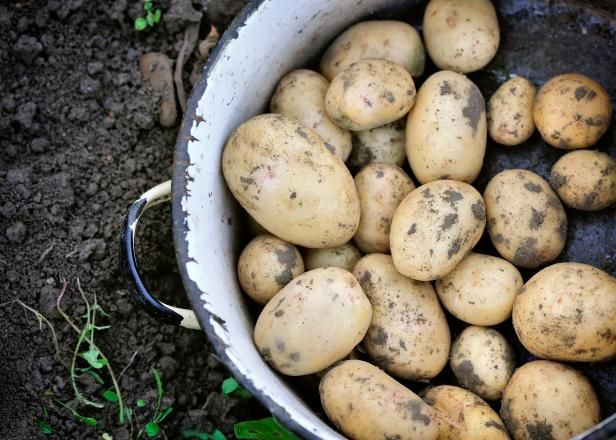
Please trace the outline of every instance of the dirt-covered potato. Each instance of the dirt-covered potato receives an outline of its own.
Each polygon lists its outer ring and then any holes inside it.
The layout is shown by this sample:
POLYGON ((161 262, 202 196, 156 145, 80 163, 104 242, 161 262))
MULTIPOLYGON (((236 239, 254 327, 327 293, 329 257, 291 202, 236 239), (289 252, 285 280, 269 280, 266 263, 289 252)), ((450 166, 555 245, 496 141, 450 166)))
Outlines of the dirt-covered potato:
POLYGON ((543 139, 552 146, 563 149, 576 149, 589 147, 596 143, 605 132, 610 124, 612 116, 612 108, 609 95, 601 85, 584 75, 570 73, 556 76, 548 81, 542 86, 537 94, 533 110, 534 122, 543 139))
POLYGON ((583 432, 600 421, 600 409, 597 397, 591 385, 584 375, 571 367, 555 362, 539 360, 527 363, 516 370, 504 392, 500 412, 502 419, 515 440, 533 440, 542 439, 565 440, 583 432))
POLYGON ((451 179, 471 183, 477 178, 482 166, 486 147, 487 133, 485 105, 483 97, 476 85, 464 76, 450 71, 440 71, 430 76, 419 89, 416 102, 408 116, 406 130, 406 151, 409 162, 415 176, 422 184, 441 179, 451 179))
POLYGON ((470 253, 450 272, 435 283, 436 290, 443 305, 451 314, 461 320, 474 325, 489 326, 498 324, 508 319, 511 315, 514 300, 523 285, 523 279, 517 268, 509 262, 501 258, 477 253, 470 253))
POLYGON ((261 304, 265 304, 277 293, 293 279, 304 272, 304 265, 301 255, 296 247, 277 238, 269 235, 259 235, 249 242, 240 255, 238 265, 238 276, 241 287, 252 299, 261 304))
POLYGON ((294 279, 271 299, 263 309, 257 321, 254 332, 254 339, 260 354, 273 368, 286 375, 297 376, 319 372, 348 355, 363 338, 370 324, 372 312, 370 303, 355 277, 349 272, 339 268, 330 267, 308 271, 294 279))
POLYGON ((518 145, 526 141, 532 134, 535 128, 533 117, 533 108, 536 92, 535 86, 527 79, 520 77, 515 77, 503 83, 489 100, 487 104, 487 111, 488 131, 491 138, 497 143, 510 146, 518 145))
POLYGON ((475 326, 468 326, 457 338, 452 345, 450 366, 460 384, 486 400, 499 400, 515 369, 515 356, 513 350, 505 338, 498 332, 490 328, 475 326))
POLYGON ((424 185, 414 190, 401 202, 393 217, 390 236, 391 252, 395 266, 400 273, 413 279, 423 281, 435 280, 446 275, 454 269, 457 265, 471 250, 480 239, 486 223, 485 206, 480 194, 471 186, 465 183, 451 180, 438 180, 424 185))
POLYGON ((317 135, 293 119, 277 114, 264 114, 253 118, 240 125, 232 134, 226 144, 222 156, 222 168, 225 180, 235 198, 254 219, 272 234, 288 242, 309 247, 333 247, 348 242, 355 234, 359 221, 359 201, 353 179, 343 162, 336 158, 317 135))
POLYGON ((390 241, 389 237, 392 218, 399 204, 415 187, 409 176, 400 168, 394 165, 379 163, 372 163, 361 170, 354 178, 360 201, 360 223, 354 238, 354 242, 363 253, 372 253, 377 252, 388 253, 390 248, 390 241))
POLYGON ((423 32, 426 48, 431 59, 441 70, 451 70, 463 73, 473 72, 486 66, 496 53, 500 42, 500 35, 498 21, 494 7, 489 0, 431 0, 426 8, 423 21, 423 32))
POLYGON ((412 280, 400 274, 393 265, 391 256, 383 254, 372 254, 363 257, 356 265, 353 274, 359 281, 363 290, 370 301, 373 311, 371 324, 362 345, 375 363, 393 375, 410 380, 420 380, 431 379, 441 372, 447 363, 450 345, 450 336, 449 329, 445 316, 431 283, 412 280))
POLYGON ((324 54, 320 64, 320 69, 324 76, 331 80, 339 73, 355 62, 370 58, 374 59, 378 58, 388 60, 401 66, 405 69, 414 77, 420 77, 423 73, 425 62, 425 51, 419 34, 411 25, 399 21, 387 20, 375 21, 359 22, 349 28, 335 39, 324 54))
POLYGON ((429 388, 423 396, 424 401, 430 405, 435 411, 440 433, 439 439, 448 440, 508 440, 509 436, 501 418, 486 402, 476 395, 469 391, 459 387, 446 385, 429 388))
POLYGON ((582 150, 568 153, 561 157, 552 168, 549 181, 551 185, 565 204, 574 208, 587 211, 594 211, 606 208, 616 202, 616 160, 607 154, 599 151, 582 150))
POLYGON ((567 217, 560 201, 547 182, 538 175, 530 171, 519 169, 509 169, 498 174, 491 179, 486 188, 484 194, 488 220, 488 231, 493 244, 501 256, 518 266, 525 268, 533 268, 554 260, 564 248, 567 231, 567 217))
POLYGON ((347 162, 347 166, 351 169, 359 169, 373 162, 386 163, 399 166, 402 166, 406 158, 405 145, 405 127, 406 119, 402 119, 386 125, 368 130, 353 132, 352 137, 353 148, 347 162))
POLYGON ((436 440, 439 435, 439 429, 432 408, 410 390, 376 367, 366 362, 358 360, 348 360, 331 369, 322 379, 319 388, 321 402, 325 412, 334 425, 350 438, 357 440, 391 439, 402 440, 436 440))
POLYGON ((332 267, 338 267, 351 272, 357 262, 362 256, 361 252, 351 243, 346 243, 337 247, 329 248, 307 249, 304 252, 304 259, 306 270, 311 270, 319 268, 332 267))
POLYGON ((513 325, 519 339, 528 351, 539 357, 554 360, 580 362, 592 362, 606 360, 616 356, 616 278, 601 270, 585 264, 569 262, 551 265, 534 275, 524 286, 514 303, 512 317, 513 325))
POLYGON ((397 64, 383 59, 365 59, 354 63, 338 74, 332 81, 326 95, 325 102, 326 112, 333 121, 341 127, 353 131, 367 130, 393 122, 404 116, 411 108, 415 101, 415 87, 411 75, 403 68, 397 64))
POLYGON ((280 80, 270 102, 270 111, 294 118, 307 127, 313 130, 324 141, 326 146, 338 157, 343 161, 347 159, 351 151, 352 145, 351 134, 334 123, 327 115, 325 111, 325 96, 329 86, 329 81, 319 73, 306 69, 300 69, 291 72, 280 80))

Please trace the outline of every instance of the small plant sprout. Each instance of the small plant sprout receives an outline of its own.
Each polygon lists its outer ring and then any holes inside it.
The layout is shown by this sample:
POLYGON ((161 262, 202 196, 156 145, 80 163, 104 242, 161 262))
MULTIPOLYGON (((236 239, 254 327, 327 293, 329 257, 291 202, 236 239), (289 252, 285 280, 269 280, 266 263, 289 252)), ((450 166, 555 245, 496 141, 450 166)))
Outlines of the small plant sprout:
POLYGON ((152 27, 156 24, 160 22, 161 16, 161 10, 157 8, 154 11, 153 2, 146 0, 143 5, 145 16, 140 16, 136 18, 134 23, 134 27, 136 31, 142 31, 148 27, 152 27))
MULTIPOLYGON (((160 432, 160 428, 159 424, 170 415, 174 407, 169 407, 162 411, 160 409, 164 392, 161 378, 159 372, 153 368, 152 373, 155 379, 158 397, 154 413, 150 421, 146 423, 145 428, 139 431, 137 438, 141 438, 144 431, 148 437, 154 437, 160 432)), ((143 406, 138 401, 136 406, 143 406)), ((142 401, 144 405, 146 403, 142 401)))
POLYGON ((245 399, 252 398, 251 394, 238 383, 237 380, 232 377, 229 377, 223 381, 222 386, 222 393, 225 395, 229 395, 240 398, 245 399))
POLYGON ((234 425, 234 432, 237 439, 273 440, 300 440, 299 438, 282 425, 273 417, 263 419, 243 422, 234 425))
POLYGON ((50 435, 54 432, 49 422, 49 416, 47 411, 47 407, 43 405, 42 408, 43 416, 45 416, 41 419, 37 419, 37 426, 40 432, 46 435, 50 435))

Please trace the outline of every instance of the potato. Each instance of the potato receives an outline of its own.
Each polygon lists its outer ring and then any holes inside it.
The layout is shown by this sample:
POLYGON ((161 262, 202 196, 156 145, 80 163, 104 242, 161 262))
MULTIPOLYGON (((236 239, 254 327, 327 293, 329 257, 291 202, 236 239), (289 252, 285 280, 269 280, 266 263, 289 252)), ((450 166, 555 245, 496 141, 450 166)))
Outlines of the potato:
POLYGON ((432 406, 436 413, 436 419, 439 425, 440 434, 439 439, 456 440, 508 440, 509 436, 501 419, 495 411, 484 401, 473 393, 462 388, 446 385, 429 388, 423 397, 425 402, 432 406))
POLYGON ((304 265, 301 255, 296 247, 277 238, 269 235, 261 235, 254 238, 244 249, 240 255, 238 265, 238 276, 241 287, 252 299, 261 304, 265 304, 277 293, 293 279, 304 272, 304 265))
POLYGON ((606 131, 611 121, 612 115, 612 108, 609 95, 601 85, 584 75, 570 73, 557 76, 551 79, 540 88, 536 98, 533 110, 534 122, 542 137, 547 143, 555 147, 568 150, 573 149, 586 148, 594 145, 606 131))
POLYGON ((520 341, 530 352, 539 357, 555 360, 579 362, 592 362, 606 360, 616 356, 616 279, 607 273, 591 266, 579 263, 558 263, 545 268, 533 276, 525 285, 514 303, 512 318, 514 328, 520 341))
POLYGON ((471 253, 450 272, 435 283, 436 290, 443 306, 453 315, 457 318, 468 323, 481 326, 489 326, 498 324, 508 319, 511 315, 513 303, 523 284, 522 276, 515 266, 503 259, 478 253, 471 253))
POLYGON ((324 267, 338 267, 351 272, 355 265, 362 255, 360 251, 351 243, 345 243, 345 244, 332 248, 306 249, 304 253, 304 258, 306 269, 311 270, 324 267))
POLYGON ((399 166, 402 166, 406 158, 405 145, 405 119, 403 119, 375 128, 369 130, 353 132, 352 137, 353 148, 347 162, 347 166, 351 169, 359 169, 373 162, 386 163, 399 166))
POLYGON ((490 400, 500 399, 505 388, 515 369, 515 356, 513 350, 505 338, 498 331, 485 327, 469 326, 461 333, 452 345, 450 366, 460 384, 485 399, 490 400))
POLYGON ((416 103, 408 116, 406 130, 406 151, 409 163, 416 178, 423 184, 440 179, 451 179, 471 183, 477 178, 482 166, 485 152, 487 136, 485 105, 484 100, 477 86, 464 76, 450 71, 440 71, 430 76, 423 84, 419 90, 416 103))
POLYGON ((330 420, 346 435, 355 440, 391 439, 402 440, 434 440, 438 438, 438 426, 431 407, 422 401, 417 395, 371 364, 358 360, 348 360, 331 369, 322 379, 319 389, 322 406, 330 420))
POLYGON ((448 274, 471 250, 480 239, 485 226, 485 206, 480 194, 471 186, 465 183, 449 180, 439 180, 421 186, 413 191, 401 202, 393 217, 390 238, 391 252, 396 269, 402 274, 416 280, 427 281, 438 279, 448 274))
POLYGON ((525 268, 534 268, 555 259, 564 248, 567 231, 567 217, 560 201, 545 180, 533 172, 520 169, 508 169, 492 177, 485 190, 484 195, 488 219, 488 231, 492 242, 499 254, 517 266, 525 268))
POLYGON ((425 62, 425 51, 419 33, 411 26, 404 22, 388 20, 360 22, 350 27, 335 39, 324 54, 320 64, 320 69, 324 76, 331 80, 338 74, 352 64, 363 59, 374 58, 386 59, 399 65, 405 69, 414 77, 420 77, 423 73, 425 62))
POLYGON ((343 161, 347 159, 351 151, 352 145, 351 134, 334 123, 327 115, 325 111, 325 96, 330 82, 317 72, 305 69, 300 69, 291 72, 280 80, 270 102, 270 109, 272 113, 279 113, 294 118, 305 126, 313 130, 324 141, 326 146, 338 157, 343 161))
POLYGON ((348 242, 355 234, 359 221, 359 201, 352 176, 342 162, 332 154, 317 135, 294 120, 279 114, 264 114, 253 118, 242 124, 233 132, 226 144, 222 156, 222 168, 225 179, 233 195, 247 212, 269 232, 287 242, 309 247, 333 247, 348 242))
POLYGON ((489 135, 497 143, 510 146, 518 145, 529 139, 535 128, 533 117, 533 108, 536 92, 535 86, 527 79, 520 77, 515 77, 503 83, 489 100, 487 106, 487 118, 489 135))
POLYGON ((499 26, 495 10, 490 0, 431 0, 426 8, 423 21, 423 32, 426 48, 431 59, 441 70, 451 70, 463 73, 469 73, 485 67, 496 54, 500 40, 499 26))
POLYGON ((400 203, 415 187, 411 179, 402 169, 394 165, 378 163, 372 163, 361 170, 354 178, 360 201, 360 222, 354 240, 359 249, 365 253, 372 253, 377 252, 388 253, 390 246, 389 236, 392 218, 396 209, 400 203))
POLYGON ((371 324, 362 344, 366 351, 376 363, 390 373, 405 379, 416 380, 431 379, 441 372, 447 363, 450 345, 450 337, 449 328, 443 311, 432 286, 429 282, 414 281, 400 274, 393 265, 391 256, 382 254, 373 254, 363 257, 357 264, 353 272, 371 303, 373 311, 371 324))
POLYGON ((595 393, 590 383, 581 373, 570 367, 554 362, 538 360, 527 363, 516 370, 503 395, 500 414, 508 429, 516 440, 530 440, 543 439, 564 440, 581 433, 599 422, 600 418, 600 407, 595 393))
POLYGON ((551 185, 565 204, 574 208, 587 211, 594 211, 606 208, 616 202, 616 160, 607 154, 597 151, 582 150, 568 153, 561 157, 552 168, 549 181, 551 185))
POLYGON ((353 275, 343 269, 331 267, 308 271, 294 279, 271 299, 261 312, 257 321, 254 332, 255 342, 261 356, 274 368, 285 375, 298 376, 319 372, 348 355, 363 338, 370 324, 372 312, 370 303, 353 275))
POLYGON ((383 59, 367 59, 353 63, 334 78, 331 83, 325 98, 325 104, 326 112, 333 121, 341 127, 353 131, 367 130, 393 122, 404 116, 411 108, 415 101, 415 88, 411 75, 399 65, 383 59))

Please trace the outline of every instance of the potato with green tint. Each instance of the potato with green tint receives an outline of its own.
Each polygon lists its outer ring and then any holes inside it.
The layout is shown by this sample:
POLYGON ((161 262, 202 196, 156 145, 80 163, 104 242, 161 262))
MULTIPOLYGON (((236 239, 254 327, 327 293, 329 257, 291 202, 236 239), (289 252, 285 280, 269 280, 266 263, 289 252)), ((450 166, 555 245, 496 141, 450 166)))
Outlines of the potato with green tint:
POLYGON ((414 77, 420 77, 423 73, 425 62, 425 51, 419 34, 413 27, 406 23, 392 20, 377 20, 357 23, 338 36, 328 48, 321 61, 320 67, 322 74, 330 80, 353 63, 363 59, 374 58, 386 59, 399 65, 405 69, 414 77))
POLYGON ((596 394, 591 385, 584 375, 571 367, 555 362, 538 360, 527 363, 515 371, 503 394, 500 412, 503 421, 515 440, 530 440, 543 439, 566 440, 587 430, 600 421, 600 409, 596 394))
POLYGON ((453 270, 435 283, 436 290, 443 305, 452 315, 461 320, 474 325, 485 326, 495 325, 503 322, 511 316, 514 300, 524 283, 521 274, 515 266, 506 260, 496 257, 472 252, 461 261, 453 270))
POLYGON ((394 264, 400 273, 415 280, 428 281, 439 279, 451 272, 473 248, 482 236, 486 221, 484 202, 477 190, 465 183, 451 180, 439 180, 421 186, 413 191, 401 202, 393 217, 390 236, 390 246, 394 264))
POLYGON ((612 107, 609 94, 600 84, 581 74, 569 73, 556 76, 545 83, 538 92, 533 109, 533 115, 536 126, 544 141, 555 147, 567 150, 583 148, 587 148, 595 144, 606 131, 612 119, 612 107))
POLYGON ((304 252, 304 258, 306 270, 311 270, 319 268, 332 267, 338 267, 351 272, 357 262, 361 258, 362 254, 351 242, 336 247, 330 248, 306 249, 304 252))
POLYGON ((415 187, 409 176, 400 168, 394 165, 379 163, 372 163, 361 170, 354 178, 360 201, 360 223, 353 241, 363 253, 372 253, 377 252, 388 253, 390 248, 390 241, 389 237, 392 218, 399 204, 415 187))
POLYGON ((547 182, 538 175, 530 171, 521 169, 509 169, 498 174, 491 179, 484 192, 484 198, 487 210, 489 235, 494 246, 501 256, 517 266, 525 268, 534 268, 556 259, 563 249, 565 244, 567 231, 567 217, 560 201, 547 182))
POLYGON ((505 338, 494 329, 476 326, 468 326, 457 338, 452 345, 450 366, 460 385, 472 391, 481 397, 488 400, 499 400, 514 371, 516 364, 513 350, 505 338))
POLYGON ((328 115, 339 126, 348 130, 357 131, 367 130, 393 122, 404 116, 411 108, 415 101, 415 88, 411 75, 399 65, 383 59, 365 59, 352 64, 333 78, 325 98, 325 107, 328 115))
POLYGON ((277 114, 264 114, 250 119, 242 124, 232 133, 225 146, 222 156, 222 170, 228 186, 235 198, 254 219, 272 234, 290 243, 313 248, 338 246, 349 241, 355 233, 359 222, 359 201, 353 179, 345 165, 329 151, 325 144, 316 134, 293 119, 277 114))
POLYGON ((334 425, 350 438, 357 440, 391 439, 402 440, 436 440, 439 436, 439 429, 433 409, 410 390, 376 367, 366 362, 358 360, 348 360, 331 369, 322 379, 319 388, 320 399, 325 412, 334 425))
POLYGON ((311 129, 324 141, 326 146, 338 157, 344 162, 348 157, 352 147, 351 134, 338 126, 328 117, 325 111, 325 96, 330 82, 319 73, 306 69, 300 69, 291 72, 281 79, 270 101, 270 109, 272 113, 279 113, 294 118, 302 124, 311 129))
POLYGON ((405 120, 403 117, 401 120, 368 130, 353 132, 352 137, 353 147, 350 155, 347 161, 347 166, 352 170, 358 170, 373 162, 386 163, 393 165, 402 166, 406 158, 405 145, 405 120))
POLYGON ((449 328, 443 311, 431 283, 412 280, 400 274, 393 265, 391 256, 383 254, 371 254, 362 258, 355 267, 353 274, 359 281, 373 308, 372 321, 362 344, 366 351, 377 364, 393 375, 410 380, 425 380, 433 378, 440 373, 447 363, 450 345, 450 337, 449 328))
POLYGON ((497 143, 509 146, 519 145, 529 139, 535 128, 533 117, 533 108, 536 92, 535 86, 525 78, 515 77, 503 83, 489 100, 487 104, 487 118, 489 135, 497 143))
POLYGON ((482 94, 475 84, 464 76, 450 71, 440 71, 430 76, 419 89, 416 102, 408 116, 406 130, 406 152, 413 174, 422 183, 445 179, 449 179, 472 183, 478 176, 482 167, 486 147, 487 133, 485 104, 482 94))
POLYGON ((567 205, 576 209, 587 211, 594 211, 604 209, 616 202, 616 160, 607 154, 599 151, 581 150, 567 153, 556 162, 552 168, 549 181, 552 187, 558 194, 561 200, 567 205))
POLYGON ((273 368, 285 375, 298 376, 319 372, 348 355, 363 338, 370 324, 372 312, 371 306, 354 275, 340 268, 328 267, 306 272, 293 280, 273 297, 261 311, 254 330, 254 340, 260 354, 273 368))
POLYGON ((616 278, 601 270, 585 264, 569 262, 551 265, 534 275, 525 285, 514 304, 512 318, 514 328, 519 339, 527 350, 539 357, 554 360, 577 362, 594 362, 607 360, 616 357, 616 278))
POLYGON ((240 255, 238 265, 238 277, 241 287, 247 295, 260 304, 265 304, 277 293, 293 279, 304 272, 304 265, 301 255, 296 247, 270 235, 259 235, 249 242, 240 255))
POLYGON ((500 31, 495 9, 490 0, 431 0, 425 10, 423 22, 423 33, 427 52, 434 63, 442 70, 451 70, 463 73, 473 72, 486 66, 496 54, 500 41, 500 31))
POLYGON ((430 405, 435 411, 440 433, 439 439, 456 440, 509 440, 509 436, 501 418, 487 403, 478 396, 467 390, 455 386, 441 385, 429 388, 423 396, 424 401, 430 405))

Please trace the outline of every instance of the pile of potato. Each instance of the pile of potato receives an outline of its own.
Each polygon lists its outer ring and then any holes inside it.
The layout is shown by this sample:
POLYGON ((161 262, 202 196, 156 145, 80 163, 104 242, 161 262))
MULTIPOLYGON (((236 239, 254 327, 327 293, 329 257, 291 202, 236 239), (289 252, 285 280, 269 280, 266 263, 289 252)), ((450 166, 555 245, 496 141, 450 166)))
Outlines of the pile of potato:
POLYGON ((368 21, 355 24, 333 41, 320 62, 320 73, 303 68, 282 77, 270 101, 270 113, 257 116, 238 126, 223 149, 222 169, 230 191, 251 217, 252 229, 260 231, 239 257, 238 274, 242 290, 263 307, 255 327, 254 339, 259 352, 274 369, 288 376, 319 375, 322 407, 334 425, 352 439, 565 439, 598 424, 601 411, 593 387, 581 373, 559 361, 586 362, 604 361, 616 357, 616 278, 598 269, 575 261, 548 265, 560 255, 567 237, 567 217, 563 205, 592 212, 616 203, 616 160, 603 152, 588 150, 605 132, 613 116, 609 96, 599 84, 581 74, 565 73, 549 80, 537 91, 531 81, 517 76, 503 83, 486 104, 479 88, 463 74, 485 67, 497 52, 500 36, 496 13, 489 0, 431 0, 424 13, 423 40, 412 26, 398 21, 368 21), (536 128, 550 146, 573 151, 562 156, 553 166, 549 183, 531 171, 513 168, 495 175, 481 195, 472 185, 482 169, 488 133, 495 142, 513 147, 527 141, 536 128), (521 344, 540 360, 517 365, 511 342, 491 327, 510 319, 521 344), (392 378, 428 383, 449 364, 457 381, 455 385, 428 386, 419 396, 392 378), (472 252, 485 230, 500 257, 472 252), (470 325, 452 342, 445 311, 470 325), (440 70, 428 77, 417 91, 413 79, 423 75, 426 53, 440 70), (544 267, 525 283, 517 267, 534 268, 544 267), (486 401, 501 401, 499 416, 486 401), (402 167, 405 158, 419 187, 402 167))

